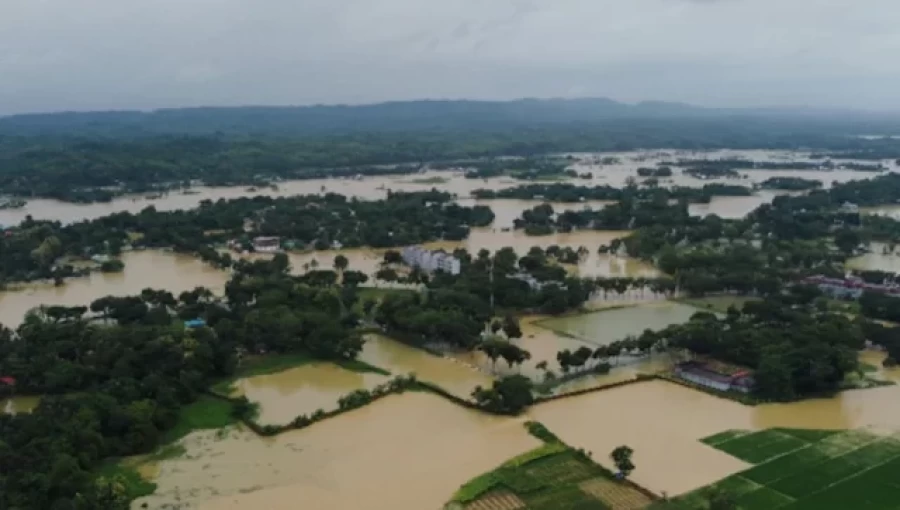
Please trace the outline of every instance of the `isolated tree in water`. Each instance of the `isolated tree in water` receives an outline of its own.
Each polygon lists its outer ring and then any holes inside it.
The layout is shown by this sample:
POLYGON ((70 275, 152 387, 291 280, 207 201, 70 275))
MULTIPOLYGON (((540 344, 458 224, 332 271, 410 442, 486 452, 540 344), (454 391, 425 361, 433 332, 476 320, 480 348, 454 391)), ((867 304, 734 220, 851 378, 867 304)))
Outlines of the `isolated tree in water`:
POLYGON ((611 452, 610 456, 620 473, 626 478, 635 468, 631 460, 633 452, 633 449, 627 446, 619 446, 611 452))
POLYGON ((334 257, 333 266, 335 270, 341 272, 345 270, 349 265, 349 261, 346 256, 342 255, 343 254, 339 254, 334 257))

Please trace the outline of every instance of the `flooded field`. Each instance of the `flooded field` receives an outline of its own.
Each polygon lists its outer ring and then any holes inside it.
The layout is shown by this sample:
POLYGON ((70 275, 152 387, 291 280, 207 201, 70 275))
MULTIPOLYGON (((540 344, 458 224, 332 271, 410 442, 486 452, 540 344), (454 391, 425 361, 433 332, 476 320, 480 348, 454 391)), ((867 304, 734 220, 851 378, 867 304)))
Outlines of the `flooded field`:
POLYGON ((5 414, 9 414, 30 413, 40 403, 40 396, 15 396, 17 397, 4 398, 0 398, 0 413, 5 414))
MULTIPOLYGON (((519 367, 508 367, 502 359, 495 364, 482 352, 457 353, 452 355, 466 364, 478 367, 484 372, 502 375, 519 373, 538 381, 543 381, 545 372, 536 366, 545 361, 549 369, 559 375, 560 369, 557 360, 557 353, 566 349, 574 351, 581 347, 595 348, 624 338, 629 335, 638 335, 646 329, 658 330, 673 324, 685 322, 699 309, 689 306, 671 302, 660 302, 603 310, 591 313, 564 317, 529 316, 519 319, 523 337, 512 341, 518 346, 528 351, 533 356, 519 367)), ((608 374, 585 376, 555 388, 558 394, 633 379, 638 373, 654 373, 670 368, 669 357, 662 355, 638 359, 622 356, 608 374)))
MULTIPOLYGON (((844 392, 833 398, 808 400, 796 403, 746 406, 664 381, 649 381, 612 390, 542 404, 531 409, 530 415, 545 424, 565 441, 594 452, 594 458, 606 463, 606 453, 623 443, 635 449, 634 461, 637 468, 631 478, 653 491, 675 495, 706 485, 748 467, 743 462, 699 442, 700 438, 729 429, 757 430, 774 427, 825 429, 844 429, 870 427, 879 430, 900 430, 900 409, 895 405, 900 397, 900 387, 894 386, 844 392)), ((900 372, 892 370, 885 375, 888 379, 900 378, 900 372)))
POLYGON ((0 291, 0 323, 10 327, 18 326, 28 311, 41 305, 86 306, 98 298, 110 295, 123 296, 139 294, 144 288, 164 289, 176 294, 202 286, 220 294, 228 277, 227 273, 214 268, 191 256, 161 251, 136 251, 123 253, 122 257, 125 267, 123 273, 105 273, 95 272, 86 277, 69 279, 61 286, 57 287, 50 283, 24 284, 20 290, 0 291))
POLYGON ((876 270, 896 273, 900 273, 900 254, 895 247, 890 247, 883 243, 872 243, 870 247, 870 252, 851 259, 847 261, 847 267, 851 269, 862 270, 876 270))
POLYGON ((234 391, 231 396, 246 396, 251 402, 259 404, 258 422, 262 424, 282 425, 290 423, 293 419, 302 414, 310 415, 320 409, 327 412, 338 408, 338 399, 351 392, 360 389, 370 389, 387 381, 387 377, 373 373, 361 373, 345 369, 331 363, 313 363, 271 374, 253 376, 237 380, 233 385, 234 391))
MULTIPOLYGON (((270 187, 253 188, 243 187, 195 187, 188 193, 173 191, 160 198, 152 199, 145 196, 121 196, 108 203, 75 204, 46 199, 29 200, 26 206, 20 209, 0 210, 0 225, 19 224, 28 214, 34 218, 70 222, 91 219, 123 211, 135 213, 151 205, 162 211, 195 208, 203 200, 231 199, 247 196, 283 196, 332 192, 355 197, 374 199, 385 197, 388 190, 401 191, 416 191, 434 188, 454 193, 462 198, 469 197, 475 188, 501 189, 529 183, 506 177, 487 179, 465 179, 463 172, 437 171, 430 170, 414 175, 385 176, 354 179, 321 179, 285 181, 277 183, 277 190, 270 187)), ((808 153, 781 151, 746 151, 728 150, 699 152, 654 150, 648 151, 574 155, 573 168, 580 173, 591 173, 592 179, 565 179, 561 181, 581 185, 607 185, 623 187, 631 177, 639 180, 636 172, 639 167, 655 166, 658 162, 683 158, 740 158, 761 161, 810 161, 808 153), (598 164, 601 157, 618 158, 618 164, 598 164)), ((739 179, 703 180, 684 175, 676 168, 674 177, 661 180, 660 186, 674 185, 695 187, 714 182, 751 185, 772 177, 800 177, 821 180, 827 188, 836 182, 870 178, 878 174, 845 170, 823 171, 754 170, 737 169, 743 176, 739 179)), ((714 200, 710 206, 695 209, 698 213, 713 212, 724 217, 737 215, 749 209, 751 203, 762 203, 771 199, 775 194, 765 191, 757 197, 743 197, 714 200)), ((512 213, 500 212, 497 218, 506 218, 512 213)), ((896 168, 894 163, 885 161, 888 168, 896 168)))
POLYGON ((436 396, 418 392, 388 397, 376 403, 304 429, 265 439, 232 428, 223 438, 215 431, 195 433, 185 438, 186 456, 160 463, 155 481, 159 487, 154 495, 134 501, 132 508, 162 509, 176 507, 221 510, 256 508, 270 510, 292 510, 300 507, 319 510, 376 509, 405 510, 438 510, 462 483, 516 455, 539 445, 538 441, 527 434, 520 420, 491 417, 458 407, 436 396))
POLYGON ((443 358, 432 355, 422 350, 411 347, 381 335, 371 334, 366 336, 366 342, 358 359, 370 364, 390 371, 396 375, 415 373, 420 380, 430 382, 461 398, 470 398, 472 392, 476 386, 490 387, 493 380, 490 376, 459 361, 451 358, 443 358))
POLYGON ((694 307, 674 302, 665 301, 657 303, 639 305, 598 311, 592 313, 548 319, 540 322, 541 326, 584 341, 595 346, 606 345, 630 335, 640 335, 645 329, 656 330, 663 329, 671 325, 687 322, 699 310, 694 307))

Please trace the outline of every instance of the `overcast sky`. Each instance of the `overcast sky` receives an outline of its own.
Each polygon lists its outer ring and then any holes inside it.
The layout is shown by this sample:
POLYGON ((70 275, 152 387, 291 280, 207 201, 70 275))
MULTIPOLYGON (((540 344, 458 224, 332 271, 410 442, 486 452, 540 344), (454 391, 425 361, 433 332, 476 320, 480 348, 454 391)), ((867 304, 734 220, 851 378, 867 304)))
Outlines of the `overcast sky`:
POLYGON ((207 105, 351 103, 421 98, 608 97, 622 101, 667 100, 714 106, 823 106, 900 110, 900 2, 896 0, 0 0, 0 114, 37 111, 142 108, 207 105))

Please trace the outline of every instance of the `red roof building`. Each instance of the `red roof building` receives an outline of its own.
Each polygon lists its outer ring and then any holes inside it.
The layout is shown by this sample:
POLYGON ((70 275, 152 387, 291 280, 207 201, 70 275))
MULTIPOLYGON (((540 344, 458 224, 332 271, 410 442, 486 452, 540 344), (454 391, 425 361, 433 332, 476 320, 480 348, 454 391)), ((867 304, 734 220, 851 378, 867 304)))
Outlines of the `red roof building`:
POLYGON ((0 384, 2 384, 8 386, 15 386, 16 384, 16 379, 12 377, 8 376, 3 376, 5 377, 0 377, 0 384))

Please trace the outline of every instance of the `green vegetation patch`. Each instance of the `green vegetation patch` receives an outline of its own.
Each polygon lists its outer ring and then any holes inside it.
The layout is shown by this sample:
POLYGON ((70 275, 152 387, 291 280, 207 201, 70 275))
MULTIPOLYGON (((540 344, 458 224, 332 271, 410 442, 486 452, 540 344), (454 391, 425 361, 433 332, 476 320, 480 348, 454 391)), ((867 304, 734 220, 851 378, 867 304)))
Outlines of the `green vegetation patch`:
POLYGON ((741 510, 847 510, 851 509, 894 510, 900 501, 900 439, 897 435, 879 436, 865 430, 833 431, 788 429, 772 429, 727 439, 731 431, 706 438, 704 443, 717 438, 721 441, 713 446, 726 451, 730 448, 746 456, 745 443, 755 440, 764 445, 762 449, 786 446, 792 443, 784 441, 784 436, 803 443, 801 447, 785 454, 762 461, 754 467, 672 501, 652 506, 659 509, 707 510, 709 495, 718 492, 727 494, 731 501, 741 510))
POLYGON ((768 484, 787 476, 794 472, 800 471, 828 460, 828 456, 819 450, 811 447, 807 447, 754 467, 741 473, 742 476, 748 479, 761 484, 768 484))
MULTIPOLYGON (((497 486, 516 478, 515 472, 520 471, 526 476, 522 470, 515 469, 542 458, 559 454, 568 451, 568 447, 561 443, 549 443, 524 453, 507 461, 496 469, 475 478, 466 483, 454 494, 452 501, 466 503, 475 499, 497 486)), ((511 483, 518 483, 517 479, 511 483)))
POLYGON ((103 478, 105 481, 120 484, 124 490, 125 495, 131 500, 141 497, 147 496, 155 492, 157 485, 143 478, 135 468, 117 460, 109 460, 100 465, 94 472, 95 479, 103 478))
POLYGON ((788 496, 766 487, 761 487, 755 490, 737 497, 737 502, 740 509, 755 510, 768 510, 778 508, 793 502, 794 500, 788 496))
POLYGON ((701 439, 699 440, 703 443, 712 446, 714 446, 725 442, 751 433, 750 431, 742 430, 727 430, 701 439))
POLYGON ((197 430, 216 429, 228 426, 237 422, 232 412, 232 405, 224 400, 209 396, 201 396, 198 400, 189 405, 179 409, 178 419, 174 427, 166 432, 163 438, 163 443, 170 443, 178 440, 197 430))
POLYGON ((719 442, 714 445, 717 449, 721 450, 735 457, 752 464, 758 464, 806 446, 808 442, 774 429, 770 429, 739 436, 729 440, 719 442))
POLYGON ((834 435, 843 432, 839 430, 827 430, 807 429, 777 428, 778 431, 810 443, 818 442, 823 439, 834 435))
POLYGON ((576 486, 568 486, 557 487, 521 498, 526 502, 528 510, 558 510, 562 509, 571 510, 609 510, 610 507, 601 501, 586 494, 576 486))

